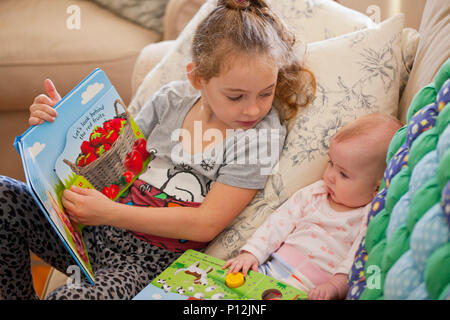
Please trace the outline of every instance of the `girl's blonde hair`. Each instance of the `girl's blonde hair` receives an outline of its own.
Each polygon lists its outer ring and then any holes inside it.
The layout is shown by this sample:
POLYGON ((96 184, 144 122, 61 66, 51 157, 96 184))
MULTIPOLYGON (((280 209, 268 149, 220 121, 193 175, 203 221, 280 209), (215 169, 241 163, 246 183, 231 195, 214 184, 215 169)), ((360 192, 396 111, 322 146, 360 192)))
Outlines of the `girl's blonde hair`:
POLYGON ((194 75, 199 76, 208 81, 212 78, 220 75, 225 66, 223 62, 227 55, 239 53, 252 54, 266 54, 270 63, 274 63, 279 67, 275 97, 275 105, 283 121, 293 118, 300 107, 305 107, 313 98, 315 90, 315 82, 313 74, 302 67, 294 49, 294 45, 296 41, 294 34, 287 30, 282 22, 263 0, 218 0, 218 5, 197 27, 192 43, 192 59, 195 65, 194 75), (310 81, 304 81, 306 77, 310 81))

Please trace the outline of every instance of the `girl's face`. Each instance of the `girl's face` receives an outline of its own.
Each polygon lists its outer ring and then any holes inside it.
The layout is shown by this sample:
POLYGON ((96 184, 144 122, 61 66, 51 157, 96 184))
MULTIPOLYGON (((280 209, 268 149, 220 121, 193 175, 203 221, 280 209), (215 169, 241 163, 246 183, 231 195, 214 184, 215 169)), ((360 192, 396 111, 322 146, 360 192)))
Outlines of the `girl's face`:
POLYGON ((278 68, 272 64, 268 63, 266 58, 253 55, 237 55, 225 62, 228 67, 219 76, 211 78, 208 82, 201 79, 202 101, 204 107, 210 110, 215 119, 223 123, 227 128, 238 129, 247 129, 253 127, 267 115, 271 108, 274 96, 277 80, 278 68))
POLYGON ((376 166, 370 161, 371 157, 367 156, 373 151, 366 147, 361 139, 352 139, 340 142, 331 141, 329 152, 329 162, 323 175, 323 179, 328 189, 329 196, 329 200, 337 204, 352 208, 362 207, 372 201, 377 192, 379 180, 376 174, 377 173, 376 166))

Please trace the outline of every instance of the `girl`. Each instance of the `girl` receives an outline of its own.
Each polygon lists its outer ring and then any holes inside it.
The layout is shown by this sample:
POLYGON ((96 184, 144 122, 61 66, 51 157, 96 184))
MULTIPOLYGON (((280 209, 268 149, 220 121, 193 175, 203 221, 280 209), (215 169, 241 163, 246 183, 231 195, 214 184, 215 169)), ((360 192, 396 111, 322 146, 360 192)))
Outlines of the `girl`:
MULTIPOLYGON (((265 184, 268 175, 261 174, 262 162, 238 161, 252 154, 258 135, 244 135, 252 130, 258 133, 264 129, 275 133, 279 146, 270 150, 278 156, 283 144, 286 132, 283 122, 294 116, 300 106, 298 96, 304 88, 299 79, 300 66, 293 51, 294 39, 264 1, 220 0, 216 9, 198 25, 192 44, 192 62, 187 65, 188 81, 175 81, 161 88, 136 116, 135 121, 148 139, 147 148, 154 156, 147 171, 134 183, 126 197, 114 202, 95 190, 72 188, 64 192, 62 202, 71 219, 85 225, 84 236, 97 284, 93 287, 84 278, 80 283, 63 286, 50 294, 49 299, 130 299, 187 249, 201 249, 230 223, 265 184), (214 132, 212 143, 198 138, 214 132)), ((33 289, 28 262, 30 250, 64 273, 73 261, 34 202, 24 184, 6 177, 0 177, 0 295, 5 299, 20 298, 24 299, 37 298, 33 289)), ((30 108, 30 126, 53 120, 58 115, 52 107, 61 99, 50 79, 45 82, 47 94, 36 97, 30 108)))

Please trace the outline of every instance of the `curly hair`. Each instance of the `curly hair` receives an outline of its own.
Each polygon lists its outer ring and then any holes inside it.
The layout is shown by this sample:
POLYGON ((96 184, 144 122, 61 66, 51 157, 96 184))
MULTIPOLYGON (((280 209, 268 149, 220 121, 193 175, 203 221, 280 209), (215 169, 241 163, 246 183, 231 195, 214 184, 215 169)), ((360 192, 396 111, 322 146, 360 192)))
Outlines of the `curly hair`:
POLYGON ((226 56, 233 53, 257 54, 266 55, 269 63, 274 63, 278 68, 278 73, 274 104, 280 115, 282 121, 289 120, 295 116, 299 108, 307 106, 312 100, 315 92, 315 80, 313 74, 303 67, 294 47, 296 43, 295 35, 286 28, 284 24, 263 0, 218 0, 217 7, 199 24, 193 37, 191 53, 195 68, 193 72, 207 81, 214 77, 219 76, 225 67, 223 62, 226 56))

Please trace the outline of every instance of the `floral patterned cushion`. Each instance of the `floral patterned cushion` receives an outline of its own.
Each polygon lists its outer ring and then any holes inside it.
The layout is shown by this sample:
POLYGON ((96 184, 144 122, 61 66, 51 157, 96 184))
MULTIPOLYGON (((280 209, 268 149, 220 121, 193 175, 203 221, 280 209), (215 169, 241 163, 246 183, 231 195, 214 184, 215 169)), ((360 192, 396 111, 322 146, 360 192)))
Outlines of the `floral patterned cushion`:
POLYGON ((154 31, 161 35, 163 32, 163 27, 162 18, 164 15, 167 4, 169 0, 90 0, 129 20, 146 28, 154 31))

